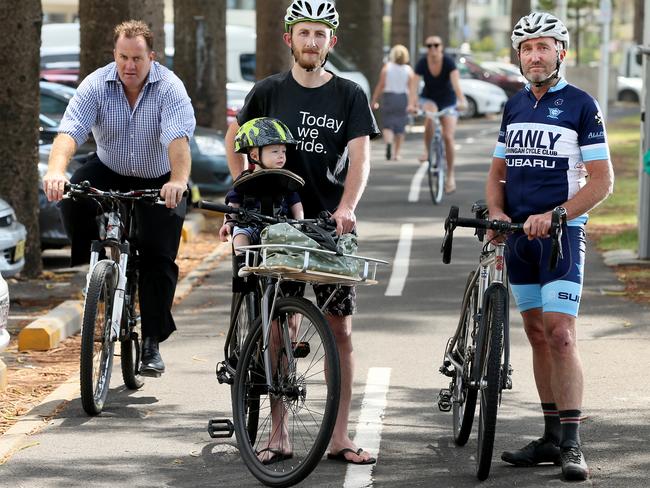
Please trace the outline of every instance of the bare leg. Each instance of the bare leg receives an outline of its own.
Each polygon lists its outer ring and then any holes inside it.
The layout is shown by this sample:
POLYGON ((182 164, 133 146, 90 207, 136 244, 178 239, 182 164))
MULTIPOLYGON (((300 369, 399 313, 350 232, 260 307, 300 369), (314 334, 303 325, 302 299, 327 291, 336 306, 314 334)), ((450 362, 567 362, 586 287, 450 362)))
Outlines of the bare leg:
POLYGON ((401 134, 395 134, 395 147, 394 156, 393 160, 400 160, 401 158, 401 154, 400 152, 402 144, 404 140, 404 133, 399 133, 401 134))
POLYGON ((524 328, 532 348, 533 368, 536 385, 541 403, 556 403, 551 386, 551 375, 552 361, 549 348, 545 337, 543 315, 540 308, 536 308, 521 313, 524 323, 524 328))
MULTIPOLYGON (((341 376, 341 383, 339 407, 336 421, 329 448, 330 452, 335 454, 345 448, 357 450, 357 448, 349 437, 348 428, 349 416, 351 404, 354 369, 353 347, 351 338, 352 316, 338 316, 328 315, 327 318, 336 340, 339 356, 341 376)), ((348 452, 344 455, 351 461, 359 462, 369 458, 369 454, 363 451, 360 456, 353 452, 348 452)))
POLYGON ((457 118, 454 116, 446 116, 441 118, 442 134, 445 146, 445 150, 447 163, 447 178, 445 186, 445 191, 449 193, 453 192, 456 187, 454 166, 455 154, 455 133, 457 118))

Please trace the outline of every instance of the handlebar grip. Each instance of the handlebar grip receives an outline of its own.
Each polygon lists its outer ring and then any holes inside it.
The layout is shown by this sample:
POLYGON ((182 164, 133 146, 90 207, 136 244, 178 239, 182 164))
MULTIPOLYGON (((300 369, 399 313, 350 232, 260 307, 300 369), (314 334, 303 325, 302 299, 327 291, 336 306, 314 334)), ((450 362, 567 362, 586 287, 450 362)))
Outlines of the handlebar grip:
POLYGON ((445 222, 445 234, 441 248, 441 251, 443 255, 442 260, 444 264, 448 264, 451 262, 451 258, 453 243, 453 233, 458 219, 459 209, 457 206, 451 206, 449 214, 445 222))
POLYGON ((203 200, 197 202, 195 206, 198 208, 224 213, 237 213, 237 209, 221 203, 203 200))
POLYGON ((552 218, 550 236, 552 240, 551 249, 551 253, 549 259, 549 271, 554 271, 557 267, 559 260, 562 256, 562 227, 560 215, 554 211, 552 214, 552 218))

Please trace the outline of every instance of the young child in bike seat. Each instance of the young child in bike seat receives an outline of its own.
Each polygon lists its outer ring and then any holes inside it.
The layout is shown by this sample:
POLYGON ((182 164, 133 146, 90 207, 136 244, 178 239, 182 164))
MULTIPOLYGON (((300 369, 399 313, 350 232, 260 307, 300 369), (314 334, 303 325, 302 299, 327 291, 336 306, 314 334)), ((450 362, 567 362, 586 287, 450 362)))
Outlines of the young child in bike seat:
MULTIPOLYGON (((297 141, 293 137, 289 129, 284 123, 277 119, 266 117, 259 117, 248 121, 240 127, 236 134, 234 143, 236 152, 247 154, 248 162, 254 165, 253 171, 260 169, 281 169, 285 165, 287 145, 296 145, 297 141)), ((226 216, 223 224, 219 231, 219 237, 221 241, 227 241, 229 235, 232 235, 233 246, 236 255, 243 255, 243 252, 238 252, 237 247, 258 243, 260 238, 260 229, 252 227, 239 227, 226 216)), ((303 207, 297 192, 291 192, 282 196, 280 204, 280 215, 297 219, 304 219, 303 207)), ((232 207, 237 208, 244 204, 243 197, 234 187, 227 193, 225 202, 232 207)), ((251 174, 251 170, 245 170, 236 180, 251 174)), ((259 207, 259 202, 254 202, 254 206, 259 207)))

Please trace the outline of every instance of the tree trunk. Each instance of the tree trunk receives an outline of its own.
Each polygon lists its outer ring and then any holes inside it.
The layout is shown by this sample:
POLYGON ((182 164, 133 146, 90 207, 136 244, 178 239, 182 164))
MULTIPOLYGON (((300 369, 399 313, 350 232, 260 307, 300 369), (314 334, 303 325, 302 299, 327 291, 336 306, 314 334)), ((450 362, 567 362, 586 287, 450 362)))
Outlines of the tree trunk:
POLYGON ((26 227, 27 235, 25 254, 26 261, 23 274, 30 277, 38 276, 42 270, 38 216, 38 179, 37 163, 39 159, 38 147, 39 135, 39 52, 41 40, 42 11, 40 0, 4 0, 0 5, 0 17, 3 21, 3 33, 0 38, 0 83, 3 88, 0 92, 0 158, 3 175, 0 179, 0 197, 6 200, 14 209, 20 222, 26 227))
POLYGON ((262 79, 270 75, 290 69, 292 59, 290 50, 284 43, 282 37, 284 30, 284 13, 292 0, 265 0, 257 2, 256 13, 256 79, 262 79))
POLYGON ((164 0, 79 0, 80 38, 80 70, 79 77, 80 81, 95 70, 113 61, 113 29, 121 22, 132 19, 144 21, 148 24, 154 35, 154 49, 157 53, 159 61, 164 64, 164 0))
POLYGON ((643 34, 644 12, 644 0, 635 0, 634 5, 634 17, 633 38, 633 42, 638 45, 643 45, 643 34))
POLYGON ((174 71, 183 80, 194 107, 197 125, 226 131, 226 83, 227 77, 226 52, 226 0, 174 0, 175 27, 174 32, 174 71))
MULTIPOLYGON (((390 39, 391 47, 400 44, 410 48, 410 28, 416 28, 416 26, 410 26, 409 12, 410 8, 410 0, 393 0, 391 14, 391 22, 390 39)), ((417 53, 409 53, 413 56, 417 56, 417 53)))
POLYGON ((337 31, 338 41, 335 49, 355 64, 368 80, 371 91, 376 84, 382 64, 383 56, 383 3, 376 0, 359 0, 355 1, 338 2, 337 7, 340 17, 340 26, 337 31))
POLYGON ((439 36, 445 46, 449 46, 450 38, 449 22, 450 0, 425 0, 424 7, 424 24, 422 42, 424 42, 428 36, 439 36))
MULTIPOLYGON (((513 30, 516 24, 523 16, 528 15, 531 11, 531 4, 530 0, 519 0, 517 1, 512 1, 511 10, 511 25, 513 30)), ((512 64, 519 65, 519 61, 517 53, 514 49, 510 49, 510 59, 512 64)))

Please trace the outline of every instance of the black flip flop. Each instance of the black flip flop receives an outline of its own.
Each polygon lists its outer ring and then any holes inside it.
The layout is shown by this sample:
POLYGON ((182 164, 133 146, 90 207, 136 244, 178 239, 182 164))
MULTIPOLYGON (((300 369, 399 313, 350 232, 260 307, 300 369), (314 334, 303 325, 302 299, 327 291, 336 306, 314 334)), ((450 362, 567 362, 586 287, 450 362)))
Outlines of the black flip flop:
POLYGON ((376 464, 376 459, 372 457, 365 460, 360 461, 356 461, 346 458, 345 455, 347 452, 355 454, 359 456, 364 452, 362 448, 360 448, 356 451, 350 448, 343 448, 337 454, 327 453, 327 459, 346 463, 353 464, 363 465, 376 464))
POLYGON ((268 465, 290 459, 293 457, 293 453, 284 453, 278 449, 272 448, 266 448, 261 450, 256 453, 258 456, 263 453, 269 451, 272 455, 260 462, 264 465, 268 465))

